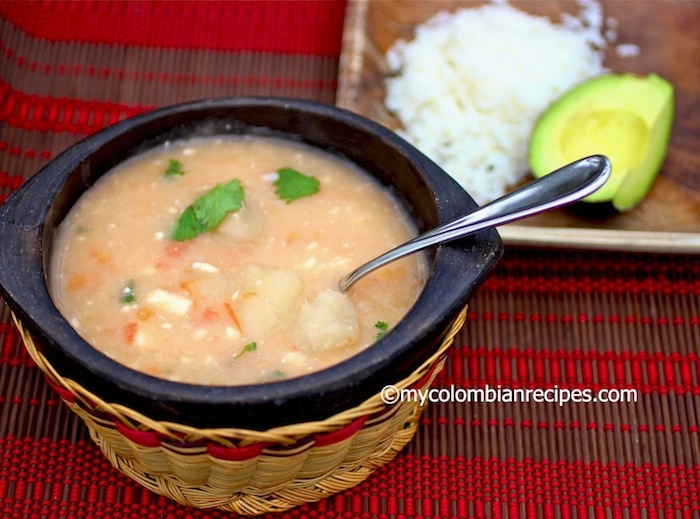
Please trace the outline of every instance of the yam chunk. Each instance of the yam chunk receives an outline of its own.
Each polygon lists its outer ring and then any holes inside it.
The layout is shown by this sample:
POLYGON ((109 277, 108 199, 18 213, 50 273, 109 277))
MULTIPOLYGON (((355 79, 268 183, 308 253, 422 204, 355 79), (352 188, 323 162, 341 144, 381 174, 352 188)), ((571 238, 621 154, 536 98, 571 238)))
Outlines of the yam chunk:
POLYGON ((303 287, 303 283, 295 272, 291 270, 260 266, 249 266, 241 272, 241 291, 242 296, 237 307, 237 312, 246 336, 252 339, 259 335, 266 334, 286 321, 298 308, 303 287))
POLYGON ((261 207, 253 199, 246 199, 243 204, 240 210, 228 215, 215 231, 215 237, 220 240, 237 243, 245 243, 253 241, 259 238, 264 232, 266 225, 266 220, 265 215, 261 207))
POLYGON ((316 298, 304 305, 300 312, 298 323, 300 346, 304 349, 312 351, 326 351, 350 346, 358 340, 360 331, 358 319, 354 305, 347 296, 338 291, 327 289, 319 293, 316 298))

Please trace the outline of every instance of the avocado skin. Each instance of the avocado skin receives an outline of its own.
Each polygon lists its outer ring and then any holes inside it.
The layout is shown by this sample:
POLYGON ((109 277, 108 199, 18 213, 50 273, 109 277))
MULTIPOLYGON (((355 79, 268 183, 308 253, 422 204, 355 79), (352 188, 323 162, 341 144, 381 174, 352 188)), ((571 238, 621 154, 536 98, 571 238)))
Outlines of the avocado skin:
POLYGON ((612 178, 600 189, 585 199, 583 203, 592 204, 596 212, 609 213, 606 201, 618 212, 629 211, 645 198, 660 170, 668 149, 673 118, 674 104, 673 86, 666 80, 655 74, 644 76, 627 73, 612 73, 594 77, 575 86, 561 97, 544 112, 534 126, 529 145, 528 160, 533 176, 540 177, 576 159, 595 154, 606 154, 612 162, 612 178))

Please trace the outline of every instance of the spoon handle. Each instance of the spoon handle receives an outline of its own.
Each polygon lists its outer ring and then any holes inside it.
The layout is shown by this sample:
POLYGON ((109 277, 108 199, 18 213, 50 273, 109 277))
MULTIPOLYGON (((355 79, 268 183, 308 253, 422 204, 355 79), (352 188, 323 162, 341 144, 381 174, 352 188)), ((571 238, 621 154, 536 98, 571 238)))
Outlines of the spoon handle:
POLYGON ((553 172, 528 183, 485 205, 465 216, 431 230, 389 251, 359 267, 340 281, 339 288, 343 293, 364 276, 388 263, 428 247, 458 239, 484 229, 501 225, 575 202, 599 189, 609 178, 612 166, 606 156, 594 155, 573 162, 553 172))

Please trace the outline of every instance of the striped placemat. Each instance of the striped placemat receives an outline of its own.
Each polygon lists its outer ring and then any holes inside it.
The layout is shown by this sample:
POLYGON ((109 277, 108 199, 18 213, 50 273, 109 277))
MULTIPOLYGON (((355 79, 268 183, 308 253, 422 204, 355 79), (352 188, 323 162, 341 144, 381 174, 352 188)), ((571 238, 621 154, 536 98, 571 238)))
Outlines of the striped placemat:
MULTIPOLYGON (((416 437, 394 461, 357 487, 320 502, 291 510, 280 517, 700 517, 700 262, 693 256, 512 249, 472 300, 466 324, 450 351, 446 369, 439 375, 416 437)), ((0 6, 0 202, 47 161, 74 142, 114 121, 166 104, 212 96, 274 94, 334 103, 344 8, 344 2, 33 2, 5 1, 0 6)), ((230 517, 224 512, 185 508, 143 488, 114 470, 89 438, 86 428, 66 409, 27 356, 5 306, 0 307, 0 511, 3 517, 230 517)))

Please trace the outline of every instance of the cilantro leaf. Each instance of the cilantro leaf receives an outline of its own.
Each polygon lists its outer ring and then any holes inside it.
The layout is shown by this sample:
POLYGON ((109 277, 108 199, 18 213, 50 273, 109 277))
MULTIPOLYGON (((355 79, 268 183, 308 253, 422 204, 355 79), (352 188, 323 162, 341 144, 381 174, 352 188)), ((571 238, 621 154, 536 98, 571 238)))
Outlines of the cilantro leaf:
POLYGON ((320 187, 320 182, 314 177, 306 175, 292 168, 285 167, 277 170, 278 176, 277 180, 273 183, 276 187, 275 192, 279 198, 289 203, 303 197, 310 196, 318 192, 320 187))
POLYGON ((202 233, 206 230, 203 224, 197 220, 193 206, 188 206, 179 218, 171 235, 172 239, 179 241, 184 241, 193 238, 202 233))
POLYGON ((234 358, 234 360, 240 357, 245 353, 247 352, 254 351, 257 349, 257 344, 254 342, 250 342, 245 345, 237 354, 234 358))
POLYGON ((168 163, 168 167, 164 174, 167 177, 172 177, 176 175, 184 175, 185 173, 182 167, 182 163, 175 159, 170 159, 168 163))
POLYGON ((230 212, 238 211, 242 206, 244 191, 240 181, 238 180, 233 180, 225 184, 219 184, 213 188, 210 192, 196 200, 192 205, 196 218, 205 226, 207 230, 214 230, 230 212))
POLYGON ((126 304, 134 302, 136 299, 135 286, 135 282, 133 279, 129 279, 122 290, 121 295, 120 301, 126 304))
POLYGON ((387 323, 383 321, 377 321, 379 322, 375 323, 375 328, 379 330, 379 331, 376 335, 376 340, 378 340, 382 338, 388 333, 389 327, 388 323, 387 323))
POLYGON ((242 206, 244 195, 244 189, 239 180, 235 179, 225 184, 219 184, 211 190, 197 199, 182 212, 170 236, 177 241, 184 241, 195 237, 204 232, 215 230, 228 214, 239 210, 242 206))

